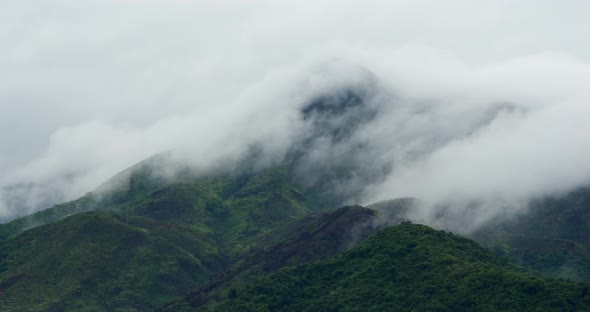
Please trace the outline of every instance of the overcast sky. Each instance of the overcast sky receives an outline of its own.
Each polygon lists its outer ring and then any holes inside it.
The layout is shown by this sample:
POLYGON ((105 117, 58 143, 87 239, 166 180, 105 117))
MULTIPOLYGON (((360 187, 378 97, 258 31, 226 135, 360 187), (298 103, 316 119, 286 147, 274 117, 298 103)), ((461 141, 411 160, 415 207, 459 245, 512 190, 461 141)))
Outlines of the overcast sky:
POLYGON ((471 198, 489 197, 524 198, 549 192, 564 191, 587 183, 590 176, 589 104, 590 58, 590 3, 586 1, 174 1, 0 1, 0 187, 18 184, 35 185, 33 193, 18 196, 26 201, 16 206, 12 191, 0 191, 0 219, 40 209, 47 202, 73 199, 98 186, 112 175, 157 152, 186 147, 205 164, 225 155, 243 151, 245 142, 262 138, 279 146, 290 140, 295 108, 311 94, 334 85, 358 82, 364 70, 371 72, 389 92, 409 106, 430 103, 427 118, 390 113, 376 124, 372 133, 398 167, 383 184, 371 186, 366 201, 398 196, 418 196, 438 200, 461 194, 471 198), (480 129, 470 123, 499 102, 518 108, 500 115, 480 129), (423 148, 419 157, 407 159, 424 138, 438 137, 442 132, 448 136, 434 148, 423 148))

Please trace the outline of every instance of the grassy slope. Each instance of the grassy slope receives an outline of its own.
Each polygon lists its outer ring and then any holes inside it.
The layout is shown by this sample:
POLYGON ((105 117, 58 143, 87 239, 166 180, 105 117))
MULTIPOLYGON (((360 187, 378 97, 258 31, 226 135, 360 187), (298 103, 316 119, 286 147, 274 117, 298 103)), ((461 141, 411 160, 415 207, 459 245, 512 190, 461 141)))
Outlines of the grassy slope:
POLYGON ((166 311, 174 311, 179 307, 191 304, 195 306, 226 299, 231 288, 244 286, 262 276, 268 275, 284 267, 305 263, 334 256, 358 243, 376 231, 371 222, 377 215, 375 211, 358 206, 347 206, 328 213, 315 213, 281 227, 258 240, 263 241, 262 246, 268 246, 250 254, 230 267, 230 268, 219 274, 211 281, 183 300, 166 305, 166 311), (269 238, 272 238, 273 245, 269 245, 269 238))
POLYGON ((91 210, 95 207, 96 201, 95 197, 90 194, 88 194, 83 197, 75 201, 70 202, 54 206, 54 207, 25 216, 4 224, 0 224, 0 240, 5 240, 14 237, 25 230, 38 226, 58 221, 66 217, 76 213, 83 212, 91 210))
MULTIPOLYGON (((196 177, 188 172, 171 181, 155 174, 149 165, 141 164, 116 178, 116 188, 108 185, 75 201, 54 207, 0 226, 0 260, 0 298, 6 304, 24 302, 28 291, 40 291, 40 302, 30 302, 30 307, 78 307, 75 302, 87 301, 102 307, 127 307, 140 309, 174 299, 202 284, 204 280, 245 254, 258 250, 250 259, 256 259, 266 252, 263 247, 278 243, 283 246, 269 251, 282 253, 289 252, 287 239, 294 239, 285 233, 299 233, 298 225, 308 225, 321 220, 321 214, 312 215, 277 230, 281 225, 307 214, 314 205, 313 194, 305 194, 291 182, 291 174, 287 168, 279 167, 256 173, 246 173, 196 177), (128 296, 108 301, 101 299, 93 282, 82 283, 82 280, 105 279, 108 275, 101 275, 119 265, 116 254, 110 257, 116 262, 103 261, 98 263, 99 268, 84 275, 67 276, 64 272, 63 279, 51 272, 60 270, 42 263, 55 263, 63 254, 40 253, 34 255, 32 247, 59 252, 53 246, 69 249, 70 245, 61 245, 56 241, 45 240, 70 222, 63 221, 50 226, 51 232, 42 232, 38 229, 16 236, 28 228, 61 220, 68 216, 89 210, 110 211, 116 214, 96 214, 104 217, 92 221, 117 224, 115 232, 134 222, 143 222, 136 230, 142 233, 150 233, 149 239, 144 240, 146 257, 155 263, 167 262, 179 267, 185 250, 201 264, 192 267, 189 279, 182 282, 168 277, 174 284, 168 290, 156 289, 163 294, 159 297, 149 291, 150 280, 160 273, 167 274, 160 264, 150 269, 150 263, 134 262, 133 267, 146 267, 137 276, 138 281, 123 283, 119 290, 128 296), (171 258, 162 258, 154 241, 166 242, 177 246, 178 240, 186 242, 184 246, 195 244, 195 249, 180 247, 184 251, 171 258), (155 224, 172 232, 174 237, 162 238, 164 234, 151 229, 155 224), (42 285, 60 285, 60 291, 52 293, 42 285), (65 295, 67 289, 76 289, 73 295, 65 295)), ((590 214, 590 192, 583 190, 565 197, 537 203, 540 208, 532 216, 493 228, 484 234, 480 233, 477 239, 518 264, 551 276, 580 280, 590 280, 589 226, 590 214)), ((267 274, 284 265, 293 265, 315 259, 296 252, 294 257, 288 257, 268 270, 257 266, 237 269, 240 281, 249 281, 260 273, 267 274)), ((99 239, 92 246, 80 240, 79 245, 95 252, 75 252, 68 262, 74 266, 94 262, 96 252, 110 244, 125 244, 119 241, 106 239, 104 247, 99 239)), ((372 208, 385 211, 398 210, 397 203, 381 203, 372 208)), ((219 294, 223 298, 230 288, 226 284, 219 294)), ((84 238, 84 230, 74 236, 84 238)), ((84 220, 82 216, 76 216, 72 220, 84 220)), ((269 265, 264 259, 260 264, 269 265)), ((178 268, 170 272, 181 272, 178 268)))
POLYGON ((52 223, 74 214, 89 211, 113 211, 126 215, 145 216, 154 219, 188 223, 200 222, 207 218, 214 223, 215 219, 222 220, 234 230, 230 233, 223 231, 224 235, 230 235, 232 239, 238 240, 281 223, 290 218, 307 213, 310 201, 292 181, 290 172, 282 166, 256 172, 244 172, 233 174, 220 173, 213 176, 192 173, 188 170, 179 170, 174 178, 166 178, 157 171, 151 162, 145 161, 121 173, 94 191, 77 200, 59 205, 0 225, 0 240, 10 239, 23 231, 40 225, 52 223), (256 225, 248 224, 253 221, 256 225))
POLYGON ((217 248, 215 240, 210 237, 142 217, 125 217, 109 212, 93 212, 78 214, 57 223, 38 227, 1 244, 0 249, 2 259, 0 271, 0 306, 22 311, 33 310, 75 310, 92 309, 101 310, 125 307, 141 310, 163 303, 191 290, 196 283, 205 281, 212 272, 221 268, 225 260, 217 248))
POLYGON ((590 308, 590 298, 587 285, 558 280, 552 280, 522 272, 467 239, 419 225, 404 224, 381 231, 356 247, 337 257, 308 264, 284 269, 248 286, 239 288, 230 293, 231 300, 209 306, 206 310, 221 311, 406 311, 561 311, 585 310, 590 308))
POLYGON ((532 203, 529 213, 511 220, 492 223, 472 235, 473 239, 494 250, 497 254, 506 256, 514 263, 549 276, 577 280, 590 281, 590 189, 580 189, 564 196, 539 200, 532 203))
MULTIPOLYGON (((178 298, 202 284, 211 275, 218 272, 250 248, 256 238, 308 212, 306 197, 289 181, 287 172, 280 167, 254 174, 196 178, 190 175, 180 176, 173 181, 151 182, 148 176, 132 175, 128 186, 102 196, 97 202, 97 212, 79 213, 57 222, 33 228, 0 243, 0 299, 4 306, 19 306, 20 310, 41 310, 64 307, 68 310, 91 308, 109 309, 122 308, 141 310, 178 298), (35 299, 31 300, 30 293, 35 293, 35 299)), ((59 210, 62 205, 31 217, 39 223, 64 217, 59 210)), ((4 229, 23 223, 22 219, 6 225, 4 229)), ((84 198, 77 202, 65 205, 75 206, 88 199, 84 198)))

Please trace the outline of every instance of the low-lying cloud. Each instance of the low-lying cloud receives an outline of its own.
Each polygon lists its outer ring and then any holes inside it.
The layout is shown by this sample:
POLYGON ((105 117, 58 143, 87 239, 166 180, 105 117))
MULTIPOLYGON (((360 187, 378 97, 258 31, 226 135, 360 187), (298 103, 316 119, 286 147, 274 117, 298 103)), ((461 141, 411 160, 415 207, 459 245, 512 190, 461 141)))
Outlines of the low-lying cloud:
MULTIPOLYGON (((366 100, 378 113, 344 142, 330 143, 317 138, 308 164, 335 161, 352 153, 360 174, 384 167, 384 176, 373 181, 351 179, 342 189, 361 189, 352 200, 365 204, 395 197, 418 197, 428 203, 415 217, 431 224, 439 222, 441 213, 461 219, 458 226, 475 226, 495 216, 523 212, 530 197, 559 194, 590 183, 590 144, 585 135, 590 129, 585 117, 590 115, 590 93, 586 85, 590 78, 590 64, 583 56, 590 49, 579 40, 568 40, 583 22, 571 5, 555 9, 551 3, 537 4, 538 16, 526 15, 531 5, 491 2, 482 10, 463 0, 444 5, 429 1, 359 4, 327 2, 312 6, 291 4, 279 5, 262 1, 226 8, 207 2, 175 2, 161 11, 164 3, 137 4, 133 2, 79 5, 63 3, 64 10, 53 9, 43 14, 26 5, 11 4, 11 13, 20 13, 21 19, 8 18, 11 29, 21 29, 20 37, 9 31, 1 34, 3 72, 0 77, 1 142, 7 148, 0 153, 0 219, 8 219, 84 195, 121 170, 155 154, 170 151, 199 170, 217 166, 220 159, 240 159, 254 144, 262 148, 261 163, 280 162, 310 127, 300 111, 315 98, 351 89, 371 91, 366 100), (568 16, 555 21, 554 10, 568 16), (458 11, 466 8, 473 9, 467 15, 458 11), (519 26, 518 19, 531 22, 519 26)), ((454 226, 443 220, 440 226, 454 226)))

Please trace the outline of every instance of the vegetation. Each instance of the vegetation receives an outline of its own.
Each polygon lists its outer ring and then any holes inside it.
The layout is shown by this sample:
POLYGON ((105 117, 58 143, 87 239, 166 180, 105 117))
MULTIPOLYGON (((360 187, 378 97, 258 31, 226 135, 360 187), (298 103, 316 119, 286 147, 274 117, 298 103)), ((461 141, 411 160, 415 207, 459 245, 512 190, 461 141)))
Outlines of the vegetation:
POLYGON ((308 212, 306 196, 288 181, 286 169, 276 168, 256 173, 197 177, 188 173, 170 181, 159 180, 145 167, 135 169, 122 187, 90 194, 77 201, 58 206, 1 226, 3 236, 9 238, 0 243, 0 307, 11 307, 20 311, 73 310, 101 310, 126 309, 144 311, 181 297, 205 282, 212 275, 219 272, 255 246, 255 239, 308 212), (25 231, 30 225, 48 223, 25 231))
POLYGON ((227 263, 213 238, 193 232, 181 227, 162 223, 142 217, 126 217, 108 212, 80 213, 57 223, 38 227, 0 245, 1 258, 0 279, 0 306, 6 310, 30 311, 93 310, 111 310, 118 307, 125 307, 136 310, 145 310, 171 300, 193 289, 197 283, 205 281, 211 273, 219 270, 227 263))
MULTIPOLYGON (((553 280, 523 272, 467 239, 420 225, 403 224, 381 231, 356 247, 334 258, 284 269, 250 285, 232 290, 225 302, 199 306, 202 310, 223 311, 438 311, 562 311, 586 310, 590 308, 589 285, 560 280, 553 280)), ((195 296, 182 308, 190 310, 202 303, 202 297, 195 296)))
POLYGON ((494 251, 499 255, 505 256, 511 261, 532 271, 538 272, 551 277, 590 282, 590 190, 583 188, 563 196, 543 198, 533 201, 527 213, 509 220, 498 220, 487 225, 471 235, 471 237, 494 251))
POLYGON ((497 255, 460 236, 409 223, 386 228, 403 220, 419 201, 409 198, 380 202, 369 207, 351 206, 328 212, 343 202, 360 198, 363 186, 383 180, 392 168, 382 163, 365 161, 381 152, 372 149, 368 141, 357 140, 354 135, 376 116, 376 107, 366 100, 369 95, 363 86, 315 98, 302 109, 300 116, 309 126, 286 152, 283 162, 271 168, 260 166, 260 147, 252 146, 249 155, 237 162, 221 163, 209 171, 197 172, 173 162, 164 154, 154 156, 120 173, 95 190, 78 199, 0 225, 0 310, 15 311, 239 311, 561 311, 590 310, 589 285, 570 281, 549 279, 510 264, 507 259, 532 271, 555 277, 590 281, 590 190, 580 190, 564 197, 538 200, 529 214, 521 219, 492 223, 473 234, 473 238, 491 248, 497 255), (309 153, 328 143, 343 157, 320 156, 309 153))
MULTIPOLYGON (((260 244, 268 246, 250 254, 213 278, 210 282, 196 290, 192 296, 197 296, 201 302, 213 302, 227 297, 237 287, 245 286, 259 278, 270 274, 284 267, 307 263, 316 260, 332 257, 348 249, 378 230, 372 225, 372 221, 376 216, 376 212, 372 210, 358 206, 349 206, 324 214, 315 213, 285 225, 258 240, 260 244), (276 242, 272 245, 268 245, 272 241, 276 242)), ((166 310, 175 311, 178 307, 188 304, 186 299, 166 305, 166 310)))
MULTIPOLYGON (((461 237, 418 225, 402 224, 371 235, 390 224, 401 222, 417 201, 409 198, 377 203, 367 208, 352 206, 326 212, 319 212, 339 200, 318 189, 303 189, 293 177, 297 166, 279 166, 262 170, 250 170, 248 165, 237 171, 218 171, 215 175, 197 174, 185 168, 176 168, 173 180, 156 171, 153 158, 120 174, 96 190, 79 199, 0 225, 0 310, 39 311, 146 311, 162 308, 166 310, 247 311, 415 310, 436 311, 479 310, 483 311, 510 310, 566 311, 588 309, 587 285, 563 280, 553 280, 529 273, 508 263, 503 257, 530 270, 550 276, 582 281, 590 281, 590 239, 589 217, 590 191, 579 191, 562 198, 535 202, 536 208, 526 218, 491 224, 471 237, 491 248, 496 255, 461 237)), ((332 175, 342 177, 348 171, 334 166, 327 172, 320 172, 320 182, 332 175)))

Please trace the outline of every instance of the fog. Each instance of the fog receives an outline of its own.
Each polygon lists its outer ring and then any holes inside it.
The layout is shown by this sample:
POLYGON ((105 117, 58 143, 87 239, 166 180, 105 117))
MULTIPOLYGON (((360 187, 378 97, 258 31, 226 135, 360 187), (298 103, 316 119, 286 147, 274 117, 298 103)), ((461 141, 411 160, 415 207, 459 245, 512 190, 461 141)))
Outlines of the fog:
POLYGON ((278 163, 312 126, 301 116, 301 110, 315 98, 351 89, 365 91, 365 101, 377 113, 346 140, 333 145, 316 138, 308 164, 333 162, 362 144, 363 150, 352 157, 366 173, 386 166, 380 179, 347 181, 342 190, 361 189, 350 201, 364 204, 397 197, 417 197, 427 202, 414 218, 446 227, 476 225, 496 216, 524 212, 528 198, 552 194, 560 194, 589 183, 590 126, 585 119, 589 115, 590 45, 585 43, 583 29, 588 29, 587 4, 580 2, 531 1, 474 3, 469 1, 400 1, 384 2, 322 1, 314 3, 255 1, 238 3, 218 1, 130 1, 70 2, 6 1, 0 13, 0 69, 0 219, 6 220, 81 196, 128 167, 155 154, 170 151, 198 170, 218 166, 221 159, 240 159, 254 144, 262 147, 261 164, 278 163))

